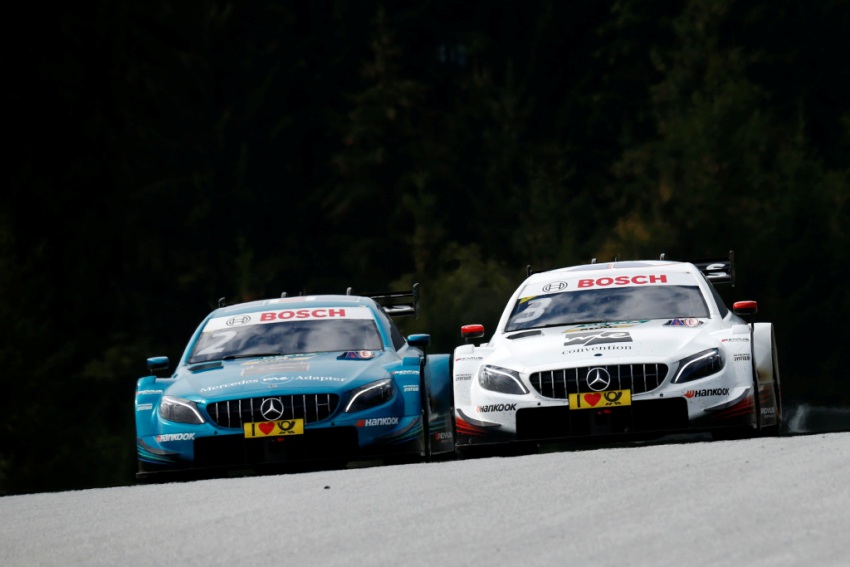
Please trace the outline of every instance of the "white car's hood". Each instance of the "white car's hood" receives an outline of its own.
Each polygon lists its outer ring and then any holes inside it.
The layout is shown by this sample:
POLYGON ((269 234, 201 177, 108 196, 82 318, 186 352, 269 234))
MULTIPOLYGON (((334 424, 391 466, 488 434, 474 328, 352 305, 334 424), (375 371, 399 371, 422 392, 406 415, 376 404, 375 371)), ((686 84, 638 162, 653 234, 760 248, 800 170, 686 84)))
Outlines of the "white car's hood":
POLYGON ((635 362, 671 362, 700 351, 721 344, 711 333, 713 326, 708 319, 700 320, 676 320, 672 323, 664 320, 624 322, 564 327, 521 332, 500 336, 488 345, 493 349, 483 362, 507 367, 523 372, 546 368, 582 366, 592 364, 613 364, 635 362))

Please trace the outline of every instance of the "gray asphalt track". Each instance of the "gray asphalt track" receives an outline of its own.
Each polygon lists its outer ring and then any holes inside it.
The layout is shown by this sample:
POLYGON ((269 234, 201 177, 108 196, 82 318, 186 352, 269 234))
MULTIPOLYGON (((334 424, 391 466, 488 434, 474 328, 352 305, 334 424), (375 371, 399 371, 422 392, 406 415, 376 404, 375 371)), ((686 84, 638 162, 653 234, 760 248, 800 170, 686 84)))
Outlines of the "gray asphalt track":
POLYGON ((212 480, 0 497, 0 566, 130 565, 449 566, 677 565, 808 565, 817 566, 846 565, 850 552, 850 431, 734 441, 703 441, 549 452, 535 455, 212 480))

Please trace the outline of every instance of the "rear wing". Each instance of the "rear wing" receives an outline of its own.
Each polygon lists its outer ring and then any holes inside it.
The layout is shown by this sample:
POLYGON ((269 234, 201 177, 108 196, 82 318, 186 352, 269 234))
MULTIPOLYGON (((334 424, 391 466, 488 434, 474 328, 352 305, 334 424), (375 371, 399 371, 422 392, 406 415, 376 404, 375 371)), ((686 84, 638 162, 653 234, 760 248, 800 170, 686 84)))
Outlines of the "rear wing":
MULTIPOLYGON (((377 302, 383 308, 386 313, 392 317, 412 316, 418 319, 419 305, 419 283, 415 283, 410 291, 396 291, 377 293, 371 293, 366 295, 377 302)), ((347 294, 351 295, 352 289, 348 287, 347 294)))
MULTIPOLYGON (((730 283, 734 288, 735 282, 735 275, 734 252, 730 250, 728 258, 707 258, 690 260, 686 260, 696 266, 705 276, 710 281, 715 284, 723 284, 730 283)), ((661 260, 664 260, 664 254, 661 254, 661 260)))

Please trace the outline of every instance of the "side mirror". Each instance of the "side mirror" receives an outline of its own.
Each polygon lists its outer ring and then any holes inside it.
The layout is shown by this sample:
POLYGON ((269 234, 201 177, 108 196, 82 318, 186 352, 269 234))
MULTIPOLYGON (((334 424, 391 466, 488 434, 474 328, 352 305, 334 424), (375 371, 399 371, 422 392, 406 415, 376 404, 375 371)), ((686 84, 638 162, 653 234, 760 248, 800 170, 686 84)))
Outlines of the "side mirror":
POLYGON ((147 367, 148 371, 152 374, 156 374, 157 371, 167 371, 170 365, 169 357, 165 356, 159 356, 155 357, 151 357, 147 359, 147 367))
POLYGON ((429 334, 412 334, 407 337, 407 340, 410 345, 424 350, 430 343, 431 338, 429 334))
POLYGON ((736 315, 743 316, 750 316, 755 315, 758 311, 758 305, 756 301, 748 300, 746 301, 738 301, 733 304, 733 311, 736 315))
POLYGON ((465 342, 468 343, 472 340, 481 338, 484 336, 485 330, 484 326, 481 324, 469 324, 461 327, 461 334, 465 342))

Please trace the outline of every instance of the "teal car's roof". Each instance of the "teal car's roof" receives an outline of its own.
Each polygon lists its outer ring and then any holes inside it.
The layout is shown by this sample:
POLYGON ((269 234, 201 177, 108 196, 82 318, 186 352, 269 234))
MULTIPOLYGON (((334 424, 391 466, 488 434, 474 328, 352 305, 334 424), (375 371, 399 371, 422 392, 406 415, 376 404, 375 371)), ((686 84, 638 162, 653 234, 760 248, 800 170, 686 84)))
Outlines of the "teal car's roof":
POLYGON ((364 306, 380 309, 377 303, 371 298, 361 296, 341 295, 314 295, 263 299, 221 307, 213 311, 207 318, 219 317, 229 314, 249 313, 266 310, 270 308, 285 308, 289 309, 296 308, 323 307, 364 306))

